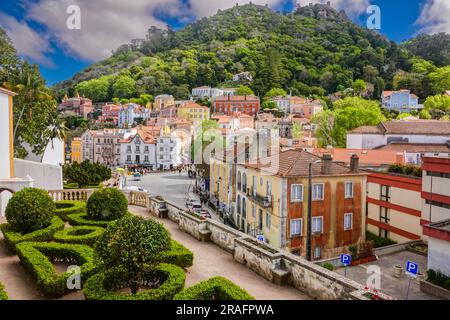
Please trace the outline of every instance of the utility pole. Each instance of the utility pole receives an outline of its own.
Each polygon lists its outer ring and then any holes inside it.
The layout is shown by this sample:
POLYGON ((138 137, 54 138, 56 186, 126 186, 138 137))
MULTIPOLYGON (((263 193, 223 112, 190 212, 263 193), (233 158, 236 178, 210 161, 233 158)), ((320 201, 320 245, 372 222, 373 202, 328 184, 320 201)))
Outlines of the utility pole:
POLYGON ((311 253, 312 231, 312 178, 312 163, 309 163, 308 187, 308 202, 307 223, 307 232, 306 257, 308 261, 312 261, 311 253))

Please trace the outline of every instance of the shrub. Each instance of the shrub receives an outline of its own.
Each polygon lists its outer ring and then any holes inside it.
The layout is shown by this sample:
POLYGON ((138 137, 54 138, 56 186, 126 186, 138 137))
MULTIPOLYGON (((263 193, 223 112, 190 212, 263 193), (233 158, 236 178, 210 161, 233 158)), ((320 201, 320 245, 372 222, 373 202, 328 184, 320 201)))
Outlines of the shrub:
POLYGON ((82 213, 86 212, 86 202, 82 201, 71 201, 65 200, 67 201, 59 201, 55 203, 56 207, 56 215, 60 217, 60 218, 65 221, 69 221, 68 220, 67 216, 71 214, 78 213, 82 213))
POLYGON ((40 229, 47 228, 50 224, 52 219, 55 214, 56 208, 54 202, 45 190, 33 188, 25 188, 14 194, 10 200, 6 208, 6 218, 10 226, 16 231, 23 233, 29 233, 40 229))
POLYGON ((395 244, 397 244, 398 243, 390 239, 380 237, 368 231, 366 231, 366 240, 369 241, 373 241, 374 245, 374 248, 378 248, 387 246, 395 244))
POLYGON ((431 269, 427 271, 428 279, 428 281, 447 290, 450 290, 450 277, 447 276, 440 271, 436 271, 431 269))
POLYGON ((37 242, 45 242, 53 240, 53 237, 56 232, 64 229, 64 223, 59 217, 55 216, 52 220, 50 226, 44 229, 38 230, 27 234, 23 234, 19 232, 14 231, 9 224, 0 225, 0 229, 4 235, 5 241, 12 250, 15 250, 16 245, 23 242, 30 242, 28 241, 37 242))
POLYGON ((110 179, 112 174, 111 170, 107 167, 101 164, 97 163, 92 163, 88 160, 84 160, 81 164, 77 163, 70 164, 63 167, 63 172, 64 178, 71 186, 76 185, 80 188, 83 188, 94 185, 99 185, 103 181, 110 179))
POLYGON ((58 297, 69 291, 67 284, 67 280, 73 274, 70 272, 65 272, 61 274, 57 273, 52 263, 55 261, 70 263, 80 266, 81 275, 81 284, 96 272, 93 260, 93 249, 87 246, 81 245, 54 243, 32 242, 25 242, 17 245, 18 255, 23 265, 31 274, 44 294, 50 297, 58 297))
MULTIPOLYGON (((72 214, 67 216, 68 221, 71 226, 94 226, 98 227, 105 228, 105 229, 115 221, 98 221, 89 219, 87 213, 78 213, 76 214, 72 214)), ((131 213, 127 213, 127 217, 131 215, 131 213)))
POLYGON ((322 267, 330 271, 334 271, 335 268, 333 264, 329 263, 325 263, 321 265, 322 267))
POLYGON ((98 273, 90 278, 85 284, 83 292, 87 300, 172 300, 174 296, 183 289, 185 282, 185 273, 180 267, 168 264, 161 264, 156 267, 147 270, 143 270, 142 275, 141 285, 149 286, 153 286, 157 285, 159 287, 143 290, 137 293, 128 294, 115 292, 116 290, 128 287, 128 275, 126 271, 119 269, 112 269, 112 271, 107 271, 98 273))
POLYGON ((59 231, 54 234, 54 240, 60 243, 77 244, 81 244, 91 246, 93 246, 100 236, 105 232, 105 228, 90 226, 78 226, 75 227, 59 231))
POLYGON ((87 205, 87 212, 89 219, 93 220, 102 221, 109 221, 119 219, 124 216, 127 212, 128 205, 128 201, 126 197, 118 190, 113 188, 105 188, 94 192, 88 200, 87 205))
POLYGON ((185 289, 179 293, 174 297, 174 300, 254 300, 254 298, 247 292, 232 282, 222 277, 214 277, 199 283, 191 287, 185 289))
POLYGON ((8 296, 6 292, 5 293, 3 284, 0 283, 0 300, 8 300, 8 296))
POLYGON ((137 292, 142 270, 147 270, 163 261, 164 251, 171 250, 171 240, 168 231, 161 224, 151 220, 145 220, 142 218, 134 216, 127 216, 110 225, 97 242, 95 246, 95 256, 99 263, 105 270, 118 268, 124 271, 128 276, 128 283, 133 293, 137 292))
POLYGON ((162 261, 166 263, 173 264, 183 268, 187 268, 193 265, 193 253, 188 249, 176 241, 172 240, 171 251, 164 251, 162 261))

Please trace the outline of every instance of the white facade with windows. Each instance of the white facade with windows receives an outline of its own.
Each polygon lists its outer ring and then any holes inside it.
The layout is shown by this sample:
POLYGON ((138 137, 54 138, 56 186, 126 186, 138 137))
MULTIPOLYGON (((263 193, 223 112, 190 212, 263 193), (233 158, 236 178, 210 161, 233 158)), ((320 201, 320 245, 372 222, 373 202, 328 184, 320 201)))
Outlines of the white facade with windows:
POLYGON ((182 163, 181 158, 181 139, 175 136, 165 135, 167 136, 161 136, 157 138, 156 151, 156 164, 158 169, 168 169, 176 167, 182 163))
POLYGON ((151 169, 156 168, 156 143, 157 142, 153 141, 149 143, 145 142, 143 138, 138 134, 126 141, 121 142, 120 147, 120 166, 132 166, 147 167, 151 169))

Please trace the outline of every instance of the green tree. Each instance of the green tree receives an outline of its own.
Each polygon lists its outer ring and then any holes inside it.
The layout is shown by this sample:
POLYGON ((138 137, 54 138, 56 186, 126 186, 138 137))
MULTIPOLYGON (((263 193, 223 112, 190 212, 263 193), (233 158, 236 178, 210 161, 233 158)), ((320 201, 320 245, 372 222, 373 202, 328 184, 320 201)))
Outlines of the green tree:
POLYGON ((96 102, 103 102, 109 100, 110 77, 103 77, 99 78, 81 82, 74 88, 79 94, 88 98, 96 102))
POLYGON ((136 92, 136 81, 132 78, 129 76, 123 75, 118 77, 114 83, 113 82, 112 89, 113 94, 115 97, 124 98, 130 98, 134 96, 136 92))
POLYGON ((278 108, 277 104, 273 101, 264 101, 261 106, 261 107, 263 110, 274 109, 278 109, 278 108))
POLYGON ((450 89, 450 66, 446 66, 438 69, 434 72, 430 73, 429 76, 434 93, 438 94, 450 89))
POLYGON ((450 110, 450 97, 446 95, 434 95, 436 96, 431 96, 427 98, 424 104, 424 105, 427 110, 431 110, 435 109, 440 110, 446 112, 450 110))
POLYGON ((250 88, 246 86, 240 86, 236 92, 236 95, 244 96, 245 95, 254 95, 254 93, 251 88, 250 88))
POLYGON ((273 88, 266 93, 265 98, 266 99, 270 99, 277 96, 281 96, 283 97, 287 96, 287 94, 285 90, 280 88, 273 88))
POLYGON ((420 119, 428 120, 432 119, 432 117, 430 113, 425 109, 424 109, 420 111, 419 116, 420 119))
POLYGON ((366 82, 365 84, 364 80, 359 79, 353 82, 353 89, 356 95, 360 96, 364 95, 363 94, 367 89, 366 82))
POLYGON ((169 233, 161 224, 151 219, 145 221, 142 217, 128 216, 118 220, 108 228, 95 245, 94 254, 95 259, 104 271, 122 269, 127 277, 126 281, 133 295, 137 293, 143 280, 145 280, 144 271, 150 271, 163 261, 164 253, 171 249, 171 241, 169 233))

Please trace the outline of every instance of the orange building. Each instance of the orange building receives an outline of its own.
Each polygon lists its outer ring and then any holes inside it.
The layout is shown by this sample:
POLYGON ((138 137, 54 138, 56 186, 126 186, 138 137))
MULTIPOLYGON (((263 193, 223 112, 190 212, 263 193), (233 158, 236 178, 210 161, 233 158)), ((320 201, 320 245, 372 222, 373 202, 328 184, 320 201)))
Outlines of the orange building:
POLYGON ((82 139, 79 137, 74 137, 71 144, 71 162, 73 163, 78 162, 76 163, 80 163, 83 161, 82 152, 82 139))
POLYGON ((228 96, 221 96, 214 98, 213 103, 214 112, 223 114, 227 115, 231 115, 236 112, 240 112, 248 115, 255 116, 259 112, 260 108, 260 99, 254 95, 238 96, 226 95, 228 96))

